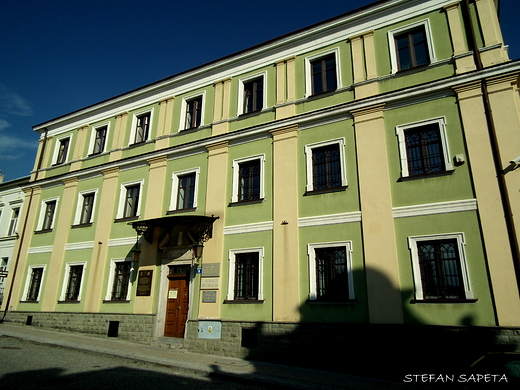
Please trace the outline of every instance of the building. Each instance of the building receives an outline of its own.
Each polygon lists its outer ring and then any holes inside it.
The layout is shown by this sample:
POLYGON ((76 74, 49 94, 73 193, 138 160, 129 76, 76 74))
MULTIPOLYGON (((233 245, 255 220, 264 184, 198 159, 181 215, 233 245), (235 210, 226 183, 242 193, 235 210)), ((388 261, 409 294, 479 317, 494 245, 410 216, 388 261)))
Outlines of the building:
POLYGON ((21 188, 29 183, 29 177, 3 182, 3 176, 0 172, 0 305, 3 300, 6 281, 13 258, 12 258, 15 241, 18 236, 18 228, 20 215, 23 208, 23 203, 25 196, 21 188))
POLYGON ((319 363, 301 350, 320 351, 324 363, 333 348, 354 351, 338 364, 359 369, 375 346, 389 361, 396 348, 410 351, 410 365, 424 352, 433 362, 470 359, 486 351, 519 348, 514 335, 520 324, 518 227, 519 204, 520 109, 518 87, 520 62, 508 60, 493 0, 389 0, 377 2, 33 127, 41 136, 35 166, 26 193, 25 223, 15 250, 20 259, 5 320, 149 343, 163 337, 181 338, 188 349, 228 355, 278 359, 296 356, 314 366, 319 363))

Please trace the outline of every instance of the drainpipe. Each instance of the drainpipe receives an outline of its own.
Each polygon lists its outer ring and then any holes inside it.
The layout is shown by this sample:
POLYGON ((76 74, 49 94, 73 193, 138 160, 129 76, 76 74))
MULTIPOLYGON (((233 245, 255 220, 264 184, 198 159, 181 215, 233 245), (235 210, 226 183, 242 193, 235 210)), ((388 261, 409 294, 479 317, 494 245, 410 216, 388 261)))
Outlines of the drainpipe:
MULTIPOLYGON (((483 78, 480 83, 485 114, 496 174, 508 235, 513 261, 519 293, 520 295, 520 253, 510 200, 507 191, 507 186, 505 180, 505 173, 502 167, 502 161, 492 112, 489 97, 486 81, 483 78)), ((475 36, 475 31, 472 20, 470 16, 469 0, 465 0, 461 2, 462 6, 462 14, 470 47, 473 52, 473 54, 477 70, 483 70, 482 62, 475 36)), ((497 6, 500 6, 498 1, 497 6)))
MULTIPOLYGON (((4 322, 8 312, 13 290, 15 279, 17 272, 20 258, 21 248, 25 235, 29 213, 33 198, 34 188, 32 185, 28 204, 27 204, 23 226, 21 230, 21 235, 17 238, 21 241, 19 243, 13 270, 11 276, 11 282, 8 295, 6 300, 5 309, 2 318, 0 319, 0 323, 4 322)), ((36 169, 34 181, 32 182, 37 182, 38 178, 39 171, 41 167, 46 146, 48 134, 48 130, 45 129, 44 137, 41 150, 36 169)))

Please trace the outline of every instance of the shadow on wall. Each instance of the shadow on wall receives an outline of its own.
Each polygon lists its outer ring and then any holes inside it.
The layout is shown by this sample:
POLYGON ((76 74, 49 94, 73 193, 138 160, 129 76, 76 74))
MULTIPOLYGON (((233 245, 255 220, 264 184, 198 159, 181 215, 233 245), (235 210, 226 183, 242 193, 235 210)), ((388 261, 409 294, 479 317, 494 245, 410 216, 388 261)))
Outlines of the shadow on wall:
MULTIPOLYGON (((334 322, 335 318, 329 317, 318 323, 310 320, 313 308, 324 312, 323 305, 306 303, 300 308, 301 322, 294 324, 287 324, 282 328, 270 323, 259 323, 255 328, 243 329, 242 345, 249 348, 248 360, 263 360, 283 364, 401 382, 408 374, 423 374, 464 375, 479 372, 490 374, 506 374, 519 384, 520 374, 520 354, 503 355, 513 352, 520 352, 520 334, 517 330, 517 340, 507 339, 505 343, 494 328, 473 326, 473 317, 465 317, 461 319, 461 326, 439 326, 424 324, 409 311, 403 314, 409 324, 369 324, 367 320, 363 323, 334 322), (473 364, 487 354, 489 355, 478 364, 473 364), (510 360, 517 361, 511 365, 510 360)), ((386 277, 377 271, 368 269, 369 280, 378 280, 389 288, 394 288, 386 277)), ((336 310, 349 310, 349 305, 329 304, 331 314, 336 310)), ((398 291, 406 303, 412 299, 414 291, 398 291)), ((362 305, 365 298, 361 297, 357 305, 362 305)), ((408 305, 403 305, 404 311, 408 305)))

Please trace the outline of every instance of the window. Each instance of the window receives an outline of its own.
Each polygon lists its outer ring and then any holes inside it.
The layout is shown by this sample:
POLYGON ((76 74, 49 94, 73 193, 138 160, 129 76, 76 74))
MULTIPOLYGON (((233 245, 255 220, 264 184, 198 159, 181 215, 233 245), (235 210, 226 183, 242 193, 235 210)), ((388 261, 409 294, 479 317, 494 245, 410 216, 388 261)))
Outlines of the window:
POLYGON ((142 192, 143 180, 134 182, 122 184, 121 187, 119 203, 118 211, 116 219, 135 218, 140 215, 140 211, 141 195, 142 192))
POLYGON ((82 278, 84 270, 85 263, 70 263, 66 265, 65 282, 63 286, 62 294, 59 301, 71 302, 75 302, 80 301, 81 294, 82 278))
POLYGON ((344 139, 329 141, 306 146, 305 150, 307 162, 307 192, 332 189, 346 187, 347 183, 346 178, 344 162, 344 139))
POLYGON ((262 110, 264 106, 264 86, 263 77, 259 77, 252 80, 243 83, 244 90, 243 93, 243 109, 242 113, 248 113, 262 110))
POLYGON ((94 209, 95 193, 80 193, 81 208, 79 211, 79 216, 78 225, 83 225, 92 223, 93 211, 94 209))
POLYGON ((415 289, 415 299, 420 300, 430 300, 445 301, 474 299, 470 288, 469 277, 467 271, 464 249, 464 237, 462 233, 429 236, 409 237, 409 246, 411 250, 415 289))
POLYGON ((17 230, 20 208, 13 208, 12 211, 11 218, 9 226, 8 235, 11 236, 16 234, 16 230, 17 230))
POLYGON ((108 129, 108 126, 102 126, 100 127, 96 128, 95 127, 93 136, 94 138, 93 140, 92 153, 90 154, 95 155, 104 152, 105 148, 106 141, 108 129))
POLYGON ((434 54, 429 20, 425 20, 397 29, 389 31, 388 36, 389 41, 392 66, 392 73, 409 69, 429 64, 436 61, 434 54))
POLYGON ((38 302, 40 294, 43 277, 44 271, 45 266, 29 266, 28 273, 23 298, 27 302, 38 302))
POLYGON ((111 274, 109 288, 109 293, 106 300, 109 301, 127 301, 129 292, 130 279, 132 268, 131 261, 127 260, 113 260, 111 264, 111 274))
POLYGON ((44 202, 43 209, 43 214, 41 217, 41 221, 40 230, 45 231, 52 230, 54 223, 54 218, 57 204, 57 200, 48 200, 44 202))
POLYGON ((202 113, 202 96, 186 101, 186 107, 185 124, 184 128, 187 129, 197 128, 201 125, 202 113))
POLYGON ((192 209, 197 207, 198 186, 197 186, 200 169, 197 168, 175 172, 172 177, 172 194, 169 209, 174 210, 192 209))
POLYGON ((311 244, 308 247, 310 283, 310 289, 309 300, 327 302, 347 302, 354 299, 353 279, 351 265, 351 242, 339 242, 337 243, 311 244))
POLYGON ((56 164, 63 164, 67 159, 68 152, 69 148, 70 138, 63 138, 58 141, 58 147, 56 160, 56 164))
POLYGON ((448 149, 444 118, 437 118, 430 120, 421 122, 398 126, 396 130, 399 141, 400 152, 401 156, 401 173, 402 177, 438 173, 453 170, 453 166, 448 153, 448 149))
POLYGON ((264 188, 263 167, 265 158, 262 154, 261 156, 250 157, 233 161, 233 183, 232 202, 238 202, 260 200, 264 198, 264 188))
POLYGON ((230 269, 229 282, 228 301, 256 301, 263 300, 262 285, 262 274, 263 248, 254 249, 234 250, 230 251, 230 269))
POLYGON ((143 143, 148 139, 150 124, 151 114, 149 111, 148 113, 137 115, 135 119, 135 123, 134 144, 143 143))
POLYGON ((239 116, 240 115, 260 111, 265 108, 266 98, 266 82, 267 72, 262 72, 239 79, 238 96, 238 104, 237 111, 239 116))
POLYGON ((335 56, 336 55, 332 54, 325 57, 315 60, 311 61, 312 83, 312 90, 313 94, 317 94, 325 92, 330 91, 336 90, 337 86, 336 73, 336 63, 335 56))
POLYGON ((124 209, 124 213, 123 217, 126 218, 133 217, 137 216, 139 200, 140 186, 138 185, 134 185, 126 187, 126 195, 124 209))

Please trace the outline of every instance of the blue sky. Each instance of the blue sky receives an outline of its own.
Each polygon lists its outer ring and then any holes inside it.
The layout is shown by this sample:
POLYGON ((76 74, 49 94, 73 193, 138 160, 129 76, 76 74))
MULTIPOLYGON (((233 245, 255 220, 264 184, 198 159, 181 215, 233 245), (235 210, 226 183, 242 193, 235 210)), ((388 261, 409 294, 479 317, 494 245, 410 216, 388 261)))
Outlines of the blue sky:
MULTIPOLYGON (((370 0, 354 0, 328 3, 322 7, 316 7, 316 3, 304 0, 265 0, 259 3, 230 0, 211 1, 200 0, 196 3, 167 0, 150 0, 146 3, 115 0, 3 0, 1 7, 0 44, 0 169, 9 181, 29 174, 34 164, 38 136, 31 128, 46 121, 153 82, 276 37, 374 2, 370 0)), ((518 0, 501 0, 501 21, 506 44, 510 45, 510 58, 520 59, 520 31, 517 20, 520 7, 518 0)))

